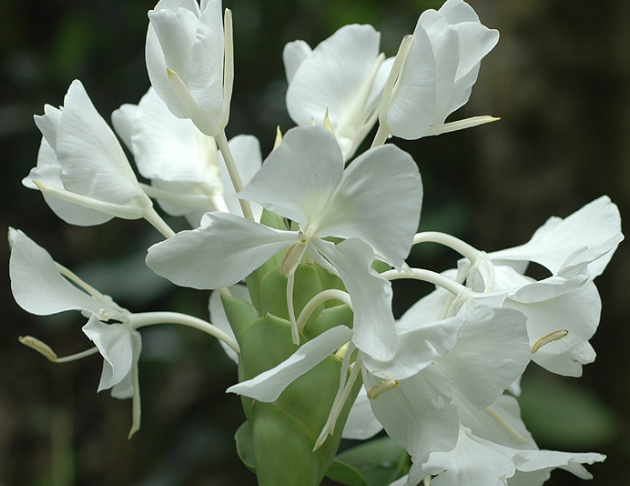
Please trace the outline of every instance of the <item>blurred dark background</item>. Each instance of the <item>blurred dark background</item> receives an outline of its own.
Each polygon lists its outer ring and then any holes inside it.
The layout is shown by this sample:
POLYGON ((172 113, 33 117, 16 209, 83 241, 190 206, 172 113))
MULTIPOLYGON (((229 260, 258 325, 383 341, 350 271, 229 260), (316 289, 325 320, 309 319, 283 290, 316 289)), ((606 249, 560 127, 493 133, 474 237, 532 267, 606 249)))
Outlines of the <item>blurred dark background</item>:
MULTIPOLYGON (((425 186, 422 228, 448 231, 488 251, 524 243, 550 215, 566 216, 602 194, 608 194, 626 215, 630 207, 630 4, 625 0, 577 1, 563 0, 473 0, 472 4, 485 24, 501 31, 501 41, 484 62, 470 103, 452 118, 488 114, 502 117, 499 123, 411 143, 395 141, 418 160, 425 186)), ((193 330, 159 326, 143 330, 143 351, 140 365, 143 423, 141 431, 128 442, 132 403, 95 393, 103 361, 97 357, 57 366, 17 342, 18 335, 31 334, 43 339, 63 357, 91 346, 80 329, 84 321, 77 312, 39 319, 21 310, 12 299, 8 275, 8 246, 0 244, 2 327, 0 342, 0 486, 73 485, 209 486, 255 484, 255 478, 237 460, 232 435, 243 419, 238 398, 223 391, 236 381, 236 370, 214 340, 193 330)), ((31 119, 46 103, 59 106, 72 79, 80 79, 105 119, 123 103, 137 103, 149 86, 143 54, 148 12, 155 0, 1 0, 0 9, 0 137, 3 172, 0 182, 0 228, 19 227, 63 264, 132 311, 175 310, 206 318, 208 293, 176 288, 142 268, 145 251, 160 236, 144 222, 115 220, 100 227, 71 227, 55 217, 39 195, 19 183, 35 163, 41 136, 31 119)), ((590 467, 595 476, 590 485, 630 484, 630 423, 629 296, 630 253, 624 242, 598 283, 604 305, 600 329, 592 341, 599 356, 579 380, 559 378, 531 365, 524 380, 523 413, 541 447, 575 451, 596 451, 608 454, 607 462, 590 467)), ((382 50, 393 56, 403 35, 412 32, 418 16, 425 8, 440 8, 441 0, 348 0, 232 0, 223 4, 234 11, 236 77, 228 137, 247 132, 259 136, 265 155, 271 148, 277 124, 284 131, 293 126, 284 107, 285 82, 281 54, 284 43, 300 38, 314 46, 346 23, 370 23, 382 32, 382 50)), ((428 246, 415 255, 431 270, 452 268, 457 255, 428 246)), ((580 484, 577 478, 557 470, 547 485, 580 484)), ((394 301, 398 315, 411 303, 404 295, 394 301)), ((181 221, 169 220, 175 229, 185 228, 181 221)))

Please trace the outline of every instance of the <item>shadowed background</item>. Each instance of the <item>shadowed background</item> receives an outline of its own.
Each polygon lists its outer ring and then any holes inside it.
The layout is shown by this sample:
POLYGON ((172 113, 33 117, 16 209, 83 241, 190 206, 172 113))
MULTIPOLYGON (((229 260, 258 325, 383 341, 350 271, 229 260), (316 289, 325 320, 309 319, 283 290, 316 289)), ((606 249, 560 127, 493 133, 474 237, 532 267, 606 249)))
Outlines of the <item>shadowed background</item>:
MULTIPOLYGON (((630 6, 625 0, 579 1, 559 0, 472 0, 483 23, 502 32, 499 44, 486 58, 469 104, 450 119, 490 113, 503 119, 490 125, 412 143, 396 140, 418 163, 426 186, 421 228, 448 231, 487 251, 524 243, 550 215, 566 216, 602 194, 608 194, 625 215, 630 209, 630 6)), ((143 426, 130 442, 126 438, 131 421, 131 403, 95 393, 103 361, 98 357, 56 366, 18 343, 17 336, 31 334, 50 344, 61 357, 91 346, 80 329, 84 321, 77 312, 41 318, 23 312, 11 298, 8 275, 8 245, 0 245, 2 326, 0 341, 0 486, 69 485, 254 485, 256 479, 237 460, 232 434, 244 419, 238 398, 223 391, 236 381, 236 370, 213 339, 194 330, 163 326, 143 329, 143 351, 140 363, 143 426)), ((16 226, 49 251, 55 259, 132 311, 173 310, 207 318, 208 293, 177 288, 144 269, 144 251, 161 237, 144 222, 115 220, 101 226, 84 228, 67 225, 55 217, 38 194, 19 183, 35 163, 41 136, 31 117, 42 113, 45 102, 59 107, 71 80, 80 78, 104 119, 123 103, 137 103, 149 86, 143 54, 148 12, 154 0, 96 0, 89 2, 66 0, 3 0, 0 4, 0 138, 3 169, 0 196, 0 227, 16 226)), ((592 342, 599 356, 579 380, 559 378, 531 365, 524 382, 523 414, 540 447, 574 451, 598 451, 610 456, 604 464, 589 467, 596 477, 590 485, 628 484, 630 390, 628 385, 630 333, 627 323, 630 254, 623 242, 605 273, 596 281, 604 304, 601 327, 592 342)), ((293 126, 283 103, 286 86, 281 58, 284 43, 300 38, 314 46, 346 23, 372 23, 382 34, 382 50, 393 56, 403 35, 412 32, 418 16, 426 8, 439 8, 441 1, 416 1, 234 0, 223 4, 233 10, 236 75, 228 137, 246 132, 259 137, 265 156, 271 148, 277 124, 285 131, 293 126)), ((431 245, 414 252, 414 262, 438 271, 454 266, 457 256, 431 245)), ((419 285, 406 290, 396 282, 395 312, 399 314, 430 287, 419 285)), ((547 485, 579 484, 579 479, 558 470, 547 485)), ((176 230, 186 228, 180 220, 168 219, 176 230)))

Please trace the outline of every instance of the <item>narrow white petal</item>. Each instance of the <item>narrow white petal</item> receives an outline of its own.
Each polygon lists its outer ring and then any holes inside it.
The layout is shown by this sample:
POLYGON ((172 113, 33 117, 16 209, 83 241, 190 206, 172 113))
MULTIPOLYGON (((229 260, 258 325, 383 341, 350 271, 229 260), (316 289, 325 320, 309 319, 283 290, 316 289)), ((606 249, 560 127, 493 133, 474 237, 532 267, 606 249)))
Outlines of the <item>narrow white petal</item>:
MULTIPOLYGON (((368 245, 354 238, 343 241, 337 245, 321 240, 312 243, 323 256, 338 272, 350 296, 354 310, 353 343, 362 351, 375 359, 386 361, 394 357, 397 345, 397 338, 391 306, 392 292, 391 283, 379 275, 371 266, 373 259, 373 253, 368 245)), ((322 260, 321 256, 311 253, 316 260, 322 260)))
POLYGON ((353 331, 344 326, 337 326, 325 332, 301 346, 297 351, 286 360, 274 368, 268 370, 249 380, 230 387, 226 391, 247 396, 263 402, 271 402, 276 400, 284 390, 288 386, 296 379, 317 365, 333 353, 344 344, 350 341, 353 331))
POLYGON ((430 40, 426 32, 422 27, 419 20, 413 35, 412 41, 401 71, 395 86, 390 105, 385 107, 384 120, 389 129, 391 134, 406 139, 416 139, 425 135, 435 117, 436 105, 436 64, 430 40))

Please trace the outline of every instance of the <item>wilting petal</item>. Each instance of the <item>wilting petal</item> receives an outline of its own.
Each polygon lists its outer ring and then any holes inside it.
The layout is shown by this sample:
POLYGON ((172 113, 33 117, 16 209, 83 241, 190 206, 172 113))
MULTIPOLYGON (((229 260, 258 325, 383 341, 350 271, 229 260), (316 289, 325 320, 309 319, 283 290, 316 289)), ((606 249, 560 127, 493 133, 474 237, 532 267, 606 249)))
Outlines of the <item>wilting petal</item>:
POLYGON ((125 324, 107 324, 101 321, 93 314, 87 323, 83 328, 84 333, 95 343, 104 359, 105 362, 98 390, 108 389, 119 383, 130 374, 134 358, 134 338, 130 327, 125 324))

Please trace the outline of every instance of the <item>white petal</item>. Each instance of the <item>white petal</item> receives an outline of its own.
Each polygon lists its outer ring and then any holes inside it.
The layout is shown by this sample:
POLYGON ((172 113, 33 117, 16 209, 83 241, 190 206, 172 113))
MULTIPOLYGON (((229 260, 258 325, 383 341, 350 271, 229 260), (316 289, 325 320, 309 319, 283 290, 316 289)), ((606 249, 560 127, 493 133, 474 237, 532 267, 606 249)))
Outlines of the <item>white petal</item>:
POLYGON ((425 474, 438 474, 431 482, 433 486, 505 486, 506 479, 514 475, 516 469, 512 460, 499 452, 483 445, 469 435, 470 431, 463 429, 459 436, 456 447, 452 451, 446 452, 435 452, 431 454, 429 461, 421 466, 425 474))
POLYGON ((524 425, 516 398, 505 394, 500 397, 486 409, 480 410, 473 406, 455 391, 453 397, 459 411, 460 420, 462 425, 470 429, 475 436, 504 446, 516 449, 528 449, 533 450, 538 448, 531 435, 524 425))
POLYGON ((343 166, 343 157, 339 146, 330 132, 322 127, 311 126, 294 128, 286 133, 280 146, 273 151, 264 162, 262 168, 239 194, 240 197, 258 202, 266 208, 301 224, 304 228, 323 213, 331 196, 342 178, 343 166))
MULTIPOLYGON (((115 216, 108 214, 63 200, 42 192, 45 201, 55 214, 67 223, 82 226, 88 226, 101 224, 108 221, 115 216)), ((31 170, 28 176, 22 181, 25 186, 34 189, 39 189, 33 181, 50 185, 59 189, 63 189, 63 184, 60 179, 61 167, 58 162, 56 154, 45 138, 43 137, 38 155, 38 159, 37 166, 31 170)))
POLYGON ((146 260, 148 266, 158 274, 178 285, 201 289, 214 289, 233 285, 244 278, 279 251, 288 246, 297 237, 297 233, 272 229, 228 213, 207 213, 202 220, 199 228, 189 231, 183 231, 171 238, 149 248, 146 260))
POLYGON ((397 380, 403 380, 412 376, 433 363, 435 359, 446 354, 456 345, 459 330, 464 322, 464 318, 456 317, 421 325, 417 324, 414 328, 399 333, 396 354, 392 360, 386 362, 373 359, 367 355, 362 358, 367 369, 373 374, 383 379, 393 378, 397 380))
POLYGON ((439 10, 439 13, 443 15, 447 19, 450 24, 455 24, 463 22, 479 22, 479 18, 472 7, 462 0, 447 0, 439 10))
POLYGON ((308 44, 302 40, 297 40, 286 44, 283 50, 283 63, 284 63, 287 81, 290 84, 297 70, 302 63, 312 52, 312 50, 308 44))
MULTIPOLYGON (((362 351, 375 359, 386 361, 393 358, 397 345, 397 338, 391 306, 392 293, 391 283, 379 275, 371 266, 373 259, 373 254, 369 246, 361 241, 353 238, 343 241, 337 245, 321 240, 312 243, 317 249, 337 270, 350 296, 354 312, 353 337, 352 342, 362 351)), ((322 258, 312 253, 317 262, 322 258)))
POLYGON ((351 409, 342 433, 342 437, 346 439, 364 440, 372 437, 382 430, 383 426, 376 418, 371 408, 370 400, 364 387, 362 387, 351 409))
POLYGON ((344 326, 336 326, 323 333, 302 345, 294 354, 277 366, 260 374, 249 380, 230 387, 226 391, 247 396, 263 402, 271 402, 276 400, 284 390, 288 386, 296 379, 317 365, 351 339, 352 331, 344 326))
POLYGON ((139 187, 134 174, 115 135, 95 109, 80 82, 74 81, 68 90, 57 130, 57 157, 62 169, 60 176, 65 190, 107 203, 141 209, 151 204, 139 187))
POLYGON ((195 98, 203 108, 209 112, 223 113, 224 105, 223 87, 224 65, 224 34, 222 16, 221 0, 210 0, 201 14, 197 28, 194 43, 191 50, 191 59, 188 72, 185 79, 186 83, 195 98))
POLYGON ((522 313, 507 309, 493 309, 478 306, 473 308, 462 316, 467 318, 466 324, 462 326, 457 337, 457 343, 451 351, 435 361, 435 365, 441 369, 461 394, 477 408, 482 409, 494 402, 522 373, 530 360, 531 352, 527 335, 526 318, 522 313))
POLYGON ((190 119, 181 119, 174 116, 152 88, 140 101, 132 132, 132 144, 136 163, 141 174, 148 179, 158 179, 165 181, 208 182, 211 188, 213 183, 221 188, 220 182, 216 180, 219 174, 216 142, 213 138, 201 133, 190 119), (207 174, 210 180, 206 181, 207 174))
POLYGON ((400 444, 420 463, 425 462, 431 452, 438 450, 451 450, 456 444, 459 425, 457 410, 451 399, 451 385, 441 372, 436 367, 428 367, 416 375, 400 382, 399 386, 380 395, 371 401, 374 414, 383 425, 387 433, 400 444))
POLYGON ((344 173, 342 181, 331 200, 324 214, 319 215, 320 234, 348 238, 356 237, 370 244, 376 253, 396 268, 400 268, 410 250, 412 241, 419 224, 423 190, 419 172, 413 159, 406 153, 391 144, 367 151, 355 160, 344 173))
POLYGON ((312 52, 300 65, 291 80, 287 92, 287 108, 292 119, 300 126, 309 126, 313 118, 318 125, 322 125, 327 111, 335 133, 341 124, 351 123, 357 126, 361 125, 365 120, 353 122, 347 119, 352 113, 355 99, 364 81, 371 70, 379 54, 380 34, 370 25, 346 25, 316 47, 312 52))
POLYGON ((427 131, 435 116, 436 108, 436 65, 430 40, 426 32, 422 27, 419 18, 411 44, 397 81, 389 107, 386 107, 385 122, 389 128, 391 134, 406 139, 416 139, 422 137, 427 131))
POLYGON ((92 315, 87 323, 83 328, 84 333, 95 343, 104 359, 110 366, 104 366, 98 391, 110 388, 119 383, 130 374, 133 361, 134 338, 128 325, 124 324, 107 324, 100 321, 96 316, 92 315))
MULTIPOLYGON (((221 294, 217 291, 212 291, 209 301, 209 311, 211 323, 220 329, 236 341, 235 337, 226 314, 222 303, 221 294)), ((229 288, 233 297, 244 301, 251 302, 248 288, 243 285, 236 285, 229 288)), ((228 357, 238 365, 239 359, 238 354, 222 340, 218 340, 220 344, 228 357)))
POLYGON ((555 217, 551 218, 541 227, 534 234, 528 243, 520 246, 491 253, 489 256, 494 260, 523 260, 536 262, 546 267, 553 273, 558 273, 562 268, 567 258, 571 257, 570 264, 575 265, 580 260, 588 262, 589 272, 593 278, 601 274, 608 263, 621 238, 621 220, 617 206, 611 202, 607 196, 602 196, 582 208, 565 219, 555 217), (596 250, 595 254, 588 250, 596 250))
POLYGON ((111 116, 112 124, 116 133, 123 141, 129 150, 133 150, 131 138, 132 136, 132 129, 135 117, 138 109, 138 105, 128 104, 123 104, 121 107, 114 111, 111 116))
POLYGON ((9 238, 11 245, 11 256, 9 266, 12 290, 15 300, 21 307, 29 312, 39 315, 47 315, 69 310, 86 310, 97 314, 104 304, 98 301, 72 284, 60 274, 54 261, 48 252, 33 241, 20 231, 9 228, 9 238))
POLYGON ((184 8, 180 8, 174 11, 164 8, 149 12, 150 25, 152 26, 157 36, 165 62, 166 67, 178 73, 180 77, 185 78, 190 61, 190 52, 195 40, 196 27, 199 20, 195 13, 184 8))

